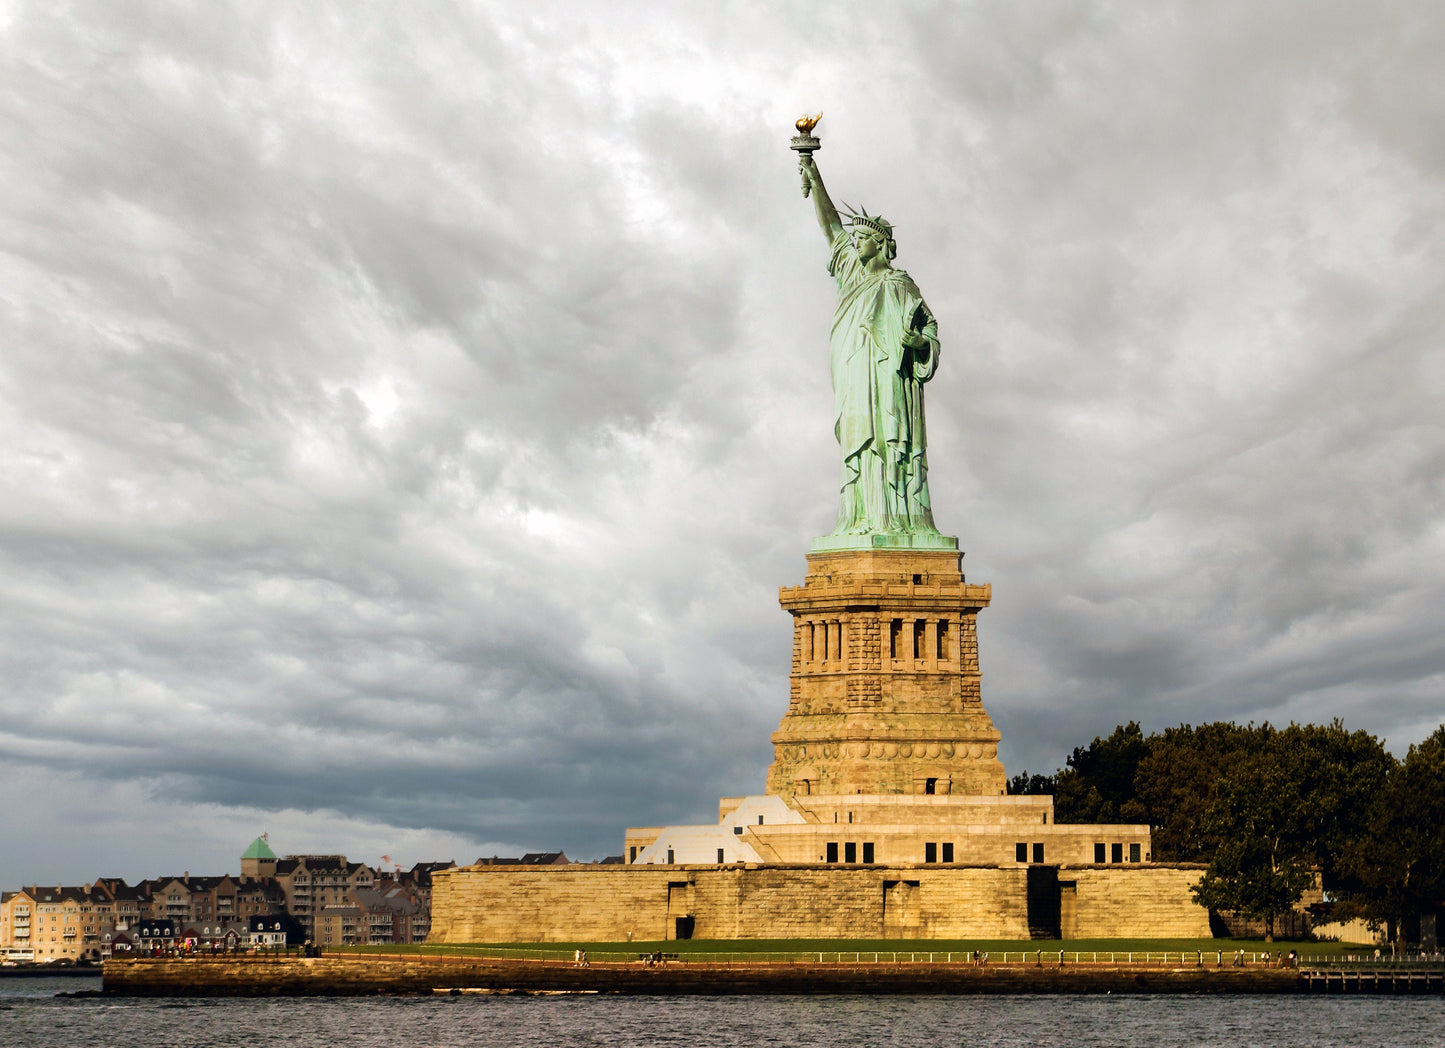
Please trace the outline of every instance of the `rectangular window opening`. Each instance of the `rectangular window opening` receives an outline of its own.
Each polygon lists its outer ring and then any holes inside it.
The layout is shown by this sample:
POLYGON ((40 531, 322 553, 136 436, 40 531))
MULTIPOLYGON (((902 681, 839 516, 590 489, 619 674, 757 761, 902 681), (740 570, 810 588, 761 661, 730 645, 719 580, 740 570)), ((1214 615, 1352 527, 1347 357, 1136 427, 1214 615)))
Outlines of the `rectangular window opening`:
POLYGON ((1045 861, 1044 856, 1044 844, 1041 842, 1035 842, 1033 845, 1033 863, 1042 863, 1045 861))
POLYGON ((875 861, 874 858, 875 854, 873 842, 863 842, 863 863, 867 864, 871 864, 875 861))
POLYGON ((1094 862, 1097 864, 1102 864, 1106 862, 1106 847, 1105 843, 1099 842, 1094 844, 1094 862))
POLYGON ((1141 847, 1139 843, 1131 843, 1129 846, 1129 862, 1136 863, 1140 861, 1141 847))
POLYGON ((846 842, 844 846, 844 861, 851 864, 857 862, 857 846, 855 842, 846 842))
POLYGON ((954 846, 952 842, 946 842, 942 844, 942 863, 952 863, 954 860, 954 846))
POLYGON ((1123 847, 1122 843, 1111 843, 1111 862, 1120 864, 1123 860, 1123 847))
POLYGON ((630 849, 630 853, 629 862, 636 862, 637 850, 638 850, 636 846, 632 846, 630 849))
POLYGON ((937 778, 926 778, 924 786, 924 793, 927 795, 936 795, 937 778))
POLYGON ((950 661, 949 646, 949 620, 942 619, 937 622, 937 635, 936 658, 940 661, 950 661))
POLYGON ((837 842, 828 842, 826 846, 826 861, 829 863, 838 863, 838 846, 837 842))
POLYGON ((925 863, 935 863, 938 861, 937 854, 938 846, 936 842, 927 842, 925 845, 925 863))
POLYGON ((674 851, 670 847, 667 851, 667 864, 674 864, 674 851))
POLYGON ((925 620, 915 620, 912 624, 912 659, 917 660, 923 659, 925 652, 925 643, 924 639, 925 625, 925 620))
POLYGON ((903 623, 901 619, 891 619, 889 623, 889 658, 895 660, 900 658, 900 645, 903 623))
POLYGON ((1028 861, 1028 846, 1026 842, 1020 842, 1016 844, 1016 857, 1015 861, 1023 863, 1028 861))
POLYGON ((717 848, 717 863, 720 864, 724 863, 724 848, 717 848))

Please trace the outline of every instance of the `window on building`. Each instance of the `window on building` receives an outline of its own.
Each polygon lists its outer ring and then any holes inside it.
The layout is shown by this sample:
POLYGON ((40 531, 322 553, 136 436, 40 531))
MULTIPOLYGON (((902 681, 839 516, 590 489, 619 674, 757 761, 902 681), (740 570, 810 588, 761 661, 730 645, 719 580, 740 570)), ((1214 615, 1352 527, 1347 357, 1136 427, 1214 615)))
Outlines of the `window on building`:
POLYGON ((937 842, 927 842, 925 845, 925 863, 937 863, 937 842))
POLYGON ((1129 845, 1129 862, 1136 863, 1140 861, 1141 849, 1140 844, 1136 842, 1129 845))
POLYGON ((670 847, 667 851, 667 864, 674 864, 674 851, 670 847))
POLYGON ((1044 844, 1041 842, 1035 842, 1033 845, 1033 857, 1032 861, 1035 863, 1044 863, 1044 844))
POLYGON ((742 826, 738 825, 733 827, 733 833, 736 835, 742 835, 744 831, 742 826))
POLYGON ((1023 863, 1028 861, 1028 846, 1026 842, 1020 842, 1016 844, 1016 857, 1015 861, 1023 863))
POLYGON ((952 842, 944 842, 942 845, 942 863, 952 863, 954 860, 954 846, 952 842))
POLYGON ((874 861, 874 842, 863 842, 863 863, 871 865, 874 861))
POLYGON ((826 861, 829 863, 838 863, 838 846, 837 842, 828 842, 826 846, 826 861))
POLYGON ((720 864, 724 863, 724 848, 717 848, 717 863, 720 864))
POLYGON ((1111 862, 1120 864, 1123 860, 1123 847, 1122 843, 1111 843, 1111 862))
POLYGON ((1096 842, 1094 845, 1094 863, 1102 864, 1106 862, 1106 844, 1102 842, 1096 842))
POLYGON ((932 795, 936 794, 937 778, 926 778, 924 786, 924 793, 927 795, 932 795))
POLYGON ((844 861, 851 864, 857 862, 857 847, 856 842, 849 842, 844 843, 844 861))

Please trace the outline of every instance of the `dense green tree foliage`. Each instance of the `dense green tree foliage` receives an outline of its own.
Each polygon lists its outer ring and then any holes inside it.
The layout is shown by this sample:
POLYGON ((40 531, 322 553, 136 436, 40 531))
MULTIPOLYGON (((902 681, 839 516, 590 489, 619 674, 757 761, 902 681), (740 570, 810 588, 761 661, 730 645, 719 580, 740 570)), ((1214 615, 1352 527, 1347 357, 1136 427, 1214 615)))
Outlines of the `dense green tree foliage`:
POLYGON ((1269 924, 1296 904, 1318 870, 1324 888, 1373 920, 1393 921, 1445 899, 1445 725, 1398 763, 1373 735, 1347 729, 1338 719, 1328 725, 1245 726, 1224 722, 1172 728, 1146 736, 1134 721, 1074 751, 1054 776, 1024 773, 1009 782, 1010 793, 1054 793, 1057 821, 1150 823, 1154 861, 1206 862, 1209 868, 1195 891, 1202 905, 1259 919, 1269 924))
POLYGON ((1347 843, 1343 865, 1350 882, 1345 909, 1386 925, 1392 942, 1403 936, 1406 922, 1445 899, 1445 724, 1419 745, 1411 747, 1404 761, 1392 766, 1383 786, 1375 793, 1363 830, 1347 843))
POLYGON ((1206 815, 1215 787, 1224 773, 1243 759, 1264 749, 1271 728, 1250 726, 1243 727, 1230 722, 1215 722, 1197 727, 1182 725, 1148 737, 1149 751, 1136 774, 1136 790, 1153 826, 1152 844, 1154 860, 1166 862, 1209 862, 1221 842, 1217 830, 1211 829, 1206 815))
POLYGON ((1095 738, 1088 748, 1076 747, 1062 770, 1055 775, 1055 818, 1061 822, 1086 823, 1139 823, 1148 821, 1147 813, 1136 795, 1135 780, 1140 762, 1148 754, 1148 743, 1136 721, 1119 727, 1107 739, 1095 738))
POLYGON ((1009 779, 1007 791, 1010 795, 1052 795, 1055 791, 1055 775, 1032 774, 1025 770, 1009 779))

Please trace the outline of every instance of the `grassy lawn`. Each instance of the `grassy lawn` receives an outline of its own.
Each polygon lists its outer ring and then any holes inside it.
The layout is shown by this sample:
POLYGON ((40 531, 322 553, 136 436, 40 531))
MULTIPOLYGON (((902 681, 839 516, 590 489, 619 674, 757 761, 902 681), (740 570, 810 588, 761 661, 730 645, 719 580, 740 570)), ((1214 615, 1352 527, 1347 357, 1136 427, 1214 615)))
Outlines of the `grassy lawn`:
POLYGON ((683 957, 693 956, 719 959, 719 955, 770 955, 778 957, 847 953, 918 953, 935 955, 985 953, 996 959, 1021 953, 1110 954, 1173 954, 1202 952, 1207 956, 1222 951, 1226 961, 1237 950, 1256 953, 1296 950, 1303 955, 1322 956, 1373 951, 1373 945, 1278 940, 1271 944, 1259 939, 1188 938, 1184 939, 1009 940, 846 940, 824 939, 777 940, 706 940, 607 942, 487 943, 434 946, 406 945, 341 948, 347 952, 430 953, 541 957, 572 956, 576 949, 584 949, 593 960, 633 958, 642 953, 658 951, 683 957))

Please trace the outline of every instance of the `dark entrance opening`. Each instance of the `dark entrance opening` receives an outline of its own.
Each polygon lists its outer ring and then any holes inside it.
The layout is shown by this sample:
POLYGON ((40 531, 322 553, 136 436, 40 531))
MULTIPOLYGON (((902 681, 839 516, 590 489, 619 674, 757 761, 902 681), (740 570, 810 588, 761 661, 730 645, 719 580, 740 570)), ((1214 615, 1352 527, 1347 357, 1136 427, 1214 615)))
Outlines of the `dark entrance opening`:
POLYGON ((1061 889, 1056 866, 1031 865, 1027 869, 1027 921, 1031 939, 1061 939, 1061 889))
POLYGON ((675 940, 688 940, 692 938, 695 925, 695 917, 691 915, 686 916, 680 916, 675 919, 675 940))
POLYGON ((927 795, 934 795, 936 792, 937 778, 927 778, 925 781, 925 786, 924 793, 927 795))

